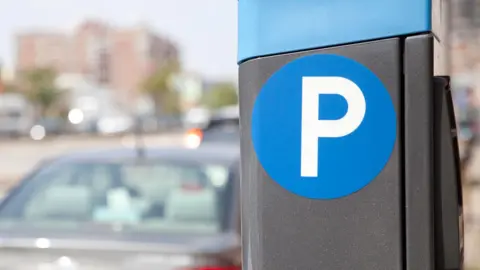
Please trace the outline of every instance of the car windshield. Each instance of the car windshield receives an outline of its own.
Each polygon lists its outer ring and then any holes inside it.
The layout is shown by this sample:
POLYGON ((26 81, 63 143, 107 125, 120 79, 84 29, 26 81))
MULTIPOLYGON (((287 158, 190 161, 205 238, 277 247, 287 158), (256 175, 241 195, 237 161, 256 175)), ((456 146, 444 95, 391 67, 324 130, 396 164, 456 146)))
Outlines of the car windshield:
POLYGON ((156 233, 216 233, 224 227, 226 208, 229 204, 229 171, 226 166, 215 164, 194 164, 178 162, 154 162, 140 164, 132 163, 110 163, 94 164, 88 163, 54 164, 42 169, 25 182, 23 186, 8 199, 0 209, 0 224, 38 226, 56 228, 66 223, 65 228, 74 229, 99 225, 99 227, 124 225, 134 231, 152 231, 156 233))

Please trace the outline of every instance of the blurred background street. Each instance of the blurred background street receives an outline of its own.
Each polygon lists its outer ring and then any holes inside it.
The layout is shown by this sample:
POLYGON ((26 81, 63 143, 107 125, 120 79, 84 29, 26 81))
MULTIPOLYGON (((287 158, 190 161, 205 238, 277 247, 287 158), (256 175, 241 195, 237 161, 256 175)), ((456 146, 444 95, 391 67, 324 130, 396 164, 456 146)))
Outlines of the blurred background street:
MULTIPOLYGON (((124 149, 173 147, 192 148, 207 140, 223 140, 237 146, 239 137, 236 49, 237 39, 237 1, 213 0, 144 0, 138 1, 114 0, 0 0, 0 194, 7 195, 11 187, 31 179, 26 176, 43 161, 58 157, 58 171, 72 160, 61 156, 87 150, 103 151, 101 159, 93 154, 85 154, 89 163, 109 168, 112 188, 98 187, 89 180, 81 190, 74 190, 78 185, 77 168, 58 176, 50 176, 51 166, 34 178, 46 183, 34 187, 3 213, 0 208, 0 235, 14 235, 15 229, 27 226, 25 237, 41 227, 41 234, 63 232, 73 239, 86 239, 95 233, 99 239, 105 235, 104 228, 93 227, 107 222, 111 231, 120 232, 125 224, 159 234, 179 229, 189 231, 194 224, 196 232, 217 231, 222 222, 204 222, 211 216, 198 218, 197 206, 210 205, 214 198, 234 198, 231 194, 224 196, 229 167, 214 158, 231 161, 233 154, 224 149, 198 154, 196 173, 190 173, 192 157, 180 150, 156 155, 177 157, 169 162, 182 169, 160 170, 179 183, 170 187, 160 185, 157 191, 149 181, 157 181, 155 174, 146 175, 135 170, 138 191, 127 194, 131 187, 117 179, 129 179, 132 153, 124 149), (202 222, 167 223, 167 193, 176 194, 178 185, 185 190, 204 190, 203 196, 189 197, 179 209, 192 220, 196 218, 202 222), (71 206, 93 204, 81 217, 72 215, 71 206), (120 149, 122 160, 106 150, 120 149), (155 216, 149 221, 141 220, 139 212, 144 216, 155 216), (88 231, 87 236, 73 234, 84 229, 88 231), (101 205, 94 200, 95 196, 102 197, 101 205), (133 204, 137 210, 125 213, 133 204), (232 108, 237 112, 233 115, 227 110, 232 108), (56 209, 63 204, 69 206, 64 209, 56 209), (132 200, 137 197, 139 208, 132 200), (219 164, 225 167, 223 171, 217 168, 219 164), (60 200, 49 202, 48 197, 60 200), (86 219, 89 226, 81 226, 86 219), (66 225, 59 230, 56 226, 66 225), (111 170, 109 166, 119 166, 111 170)), ((462 156, 469 146, 472 150, 464 176, 465 188, 465 260, 468 267, 480 266, 480 152, 480 147, 475 140, 480 133, 480 0, 449 0, 449 38, 446 44, 449 51, 448 67, 452 76, 452 91, 455 102, 462 156)), ((56 254, 47 256, 50 262, 60 265, 73 263, 70 257, 56 254)), ((35 248, 50 247, 50 242, 35 235, 35 248)), ((2 250, 0 246, 0 269, 54 269, 50 268, 3 268, 2 250)), ((135 256, 145 249, 132 244, 135 256)), ((113 266, 87 269, 126 269, 113 266)), ((232 207, 224 219, 236 213, 232 207)), ((84 175, 82 179, 94 179, 98 176, 84 175)), ((181 257, 171 264, 184 262, 181 257)), ((81 173, 93 171, 82 167, 81 173)), ((101 265, 102 260, 91 262, 87 262, 101 265)), ((131 269, 147 269, 137 265, 131 269)), ((207 268, 212 269, 240 269, 236 268, 207 268)))
POLYGON ((0 12, 3 21, 0 27, 0 162, 0 180, 4 189, 33 168, 36 163, 46 158, 76 150, 132 146, 135 131, 142 131, 144 142, 150 146, 178 144, 183 140, 183 133, 189 128, 197 126, 205 120, 209 110, 237 103, 236 82, 236 4, 216 1, 200 5, 191 1, 145 1, 141 3, 84 1, 52 1, 42 4, 32 1, 19 2, 6 0, 2 2, 0 12), (171 15, 179 10, 185 12, 184 6, 192 6, 192 12, 187 10, 184 20, 171 15), (63 11, 47 17, 37 14, 54 9, 63 11), (201 36, 194 29, 201 26, 208 30, 207 35, 201 36), (197 9, 205 10, 210 18, 202 17, 197 9), (131 17, 122 16, 121 10, 136 16, 131 17), (163 7, 152 13, 152 7, 163 7), (16 17, 10 14, 23 14, 16 17), (117 11, 111 10, 112 4, 117 11))
POLYGON ((125 1, 66 0, 30 1, 1 0, 0 6, 0 209, 0 269, 201 269, 240 269, 239 228, 234 220, 239 220, 234 199, 239 191, 230 188, 238 178, 238 173, 232 165, 238 163, 239 126, 236 53, 237 35, 237 2, 217 0, 198 1, 186 0, 171 1, 157 0, 125 1), (222 143, 196 150, 199 145, 210 141, 222 143))

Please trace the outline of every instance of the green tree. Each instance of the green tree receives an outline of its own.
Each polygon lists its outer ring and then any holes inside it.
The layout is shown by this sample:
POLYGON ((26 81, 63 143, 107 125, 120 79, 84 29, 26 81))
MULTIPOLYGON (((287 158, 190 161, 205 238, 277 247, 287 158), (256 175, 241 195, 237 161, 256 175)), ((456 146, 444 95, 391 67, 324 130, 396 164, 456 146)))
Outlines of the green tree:
POLYGON ((238 98, 237 89, 234 84, 225 82, 213 85, 209 91, 204 95, 203 100, 204 105, 211 109, 217 109, 225 106, 234 105, 238 103, 238 98))
POLYGON ((36 108, 41 117, 54 113, 55 107, 62 98, 62 91, 55 86, 56 72, 49 68, 34 68, 26 71, 22 74, 21 79, 22 90, 28 99, 36 108))
POLYGON ((152 99, 154 101, 156 113, 157 115, 164 114, 177 114, 180 110, 179 97, 178 93, 174 87, 171 82, 173 78, 180 70, 180 64, 176 61, 171 61, 161 66, 150 76, 144 81, 141 87, 143 92, 148 94, 152 99))

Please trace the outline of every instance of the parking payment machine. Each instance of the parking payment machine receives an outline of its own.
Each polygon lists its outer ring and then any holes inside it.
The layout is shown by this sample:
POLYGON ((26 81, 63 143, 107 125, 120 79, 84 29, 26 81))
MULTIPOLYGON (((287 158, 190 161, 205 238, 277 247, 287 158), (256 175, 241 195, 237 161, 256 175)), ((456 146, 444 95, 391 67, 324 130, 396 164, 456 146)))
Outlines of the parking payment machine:
POLYGON ((440 0, 347 0, 325 1, 303 0, 239 0, 239 83, 241 124, 243 269, 254 270, 433 270, 462 270, 463 251, 461 187, 459 181, 458 147, 448 77, 442 72, 443 4, 440 0))

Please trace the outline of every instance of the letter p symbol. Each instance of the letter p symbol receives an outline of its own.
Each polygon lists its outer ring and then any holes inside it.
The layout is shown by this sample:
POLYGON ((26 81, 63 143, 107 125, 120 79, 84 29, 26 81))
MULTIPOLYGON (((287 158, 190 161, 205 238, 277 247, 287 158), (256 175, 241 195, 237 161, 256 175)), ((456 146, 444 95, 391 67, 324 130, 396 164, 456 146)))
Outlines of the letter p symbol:
POLYGON ((365 98, 360 88, 352 81, 342 77, 302 77, 302 110, 301 133, 301 177, 318 177, 318 138, 336 138, 345 136, 351 133, 357 129, 363 121, 366 111, 366 103, 365 98), (348 106, 347 111, 343 117, 337 120, 319 120, 319 96, 323 94, 332 94, 341 95, 346 101, 348 106))

